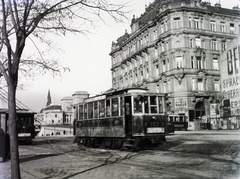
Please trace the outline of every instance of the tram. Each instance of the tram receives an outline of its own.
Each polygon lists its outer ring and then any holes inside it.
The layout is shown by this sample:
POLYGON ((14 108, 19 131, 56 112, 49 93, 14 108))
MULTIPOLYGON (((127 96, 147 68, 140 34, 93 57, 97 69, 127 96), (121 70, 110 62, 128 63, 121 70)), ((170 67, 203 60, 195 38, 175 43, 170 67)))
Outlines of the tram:
POLYGON ((86 99, 75 107, 77 119, 75 123, 76 133, 75 141, 86 146, 94 147, 113 148, 111 149, 126 147, 137 149, 150 144, 157 144, 165 141, 165 137, 167 134, 167 115, 165 115, 165 99, 164 94, 158 93, 150 93, 148 90, 140 88, 131 88, 111 92, 92 97, 86 99))
POLYGON ((187 123, 185 114, 169 114, 168 117, 168 123, 172 124, 174 126, 174 130, 187 130, 188 126, 188 121, 187 123))
MULTIPOLYGON (((16 112, 17 131, 18 135, 18 141, 30 142, 35 138, 35 134, 34 117, 35 113, 25 109, 17 109, 16 112)), ((7 122, 9 114, 8 109, 0 109, 0 120, 2 123, 2 124, 6 125, 5 128, 7 129, 7 133, 8 133, 8 129, 7 122)), ((2 127, 4 127, 3 125, 2 127)))

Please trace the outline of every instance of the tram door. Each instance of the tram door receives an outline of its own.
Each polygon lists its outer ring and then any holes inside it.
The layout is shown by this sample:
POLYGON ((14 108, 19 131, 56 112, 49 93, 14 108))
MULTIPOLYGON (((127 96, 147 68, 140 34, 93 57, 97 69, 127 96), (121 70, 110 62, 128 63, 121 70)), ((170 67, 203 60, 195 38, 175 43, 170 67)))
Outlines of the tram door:
POLYGON ((125 129, 126 135, 131 135, 132 133, 132 114, 131 105, 132 107, 131 102, 131 96, 127 96, 126 98, 125 96, 125 129))

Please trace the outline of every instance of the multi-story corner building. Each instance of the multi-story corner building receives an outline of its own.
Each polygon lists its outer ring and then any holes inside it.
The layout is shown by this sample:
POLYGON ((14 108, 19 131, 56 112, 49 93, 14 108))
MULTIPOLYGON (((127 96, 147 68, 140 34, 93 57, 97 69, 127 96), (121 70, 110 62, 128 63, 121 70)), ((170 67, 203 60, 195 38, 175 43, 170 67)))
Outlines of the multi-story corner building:
POLYGON ((131 27, 131 33, 126 33, 117 39, 117 41, 112 43, 112 48, 110 54, 112 62, 112 85, 113 89, 118 89, 130 87, 144 87, 155 92, 165 92, 167 100, 167 110, 169 114, 185 114, 189 121, 199 118, 204 115, 210 116, 210 107, 212 103, 218 103, 222 100, 220 80, 220 72, 219 59, 222 53, 227 47, 228 43, 240 35, 240 11, 238 7, 231 9, 222 8, 220 4, 212 5, 208 2, 201 2, 201 0, 156 0, 145 8, 145 12, 141 16, 137 18, 133 16, 131 27))

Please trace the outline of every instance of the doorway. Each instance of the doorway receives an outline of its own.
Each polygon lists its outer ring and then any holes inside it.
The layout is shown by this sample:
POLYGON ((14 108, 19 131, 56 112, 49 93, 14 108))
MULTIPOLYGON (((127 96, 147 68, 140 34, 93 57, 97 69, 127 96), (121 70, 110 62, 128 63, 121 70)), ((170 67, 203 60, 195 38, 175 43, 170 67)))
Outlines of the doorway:
POLYGON ((204 102, 201 101, 197 103, 195 107, 195 119, 199 119, 206 114, 205 109, 205 107, 204 102))

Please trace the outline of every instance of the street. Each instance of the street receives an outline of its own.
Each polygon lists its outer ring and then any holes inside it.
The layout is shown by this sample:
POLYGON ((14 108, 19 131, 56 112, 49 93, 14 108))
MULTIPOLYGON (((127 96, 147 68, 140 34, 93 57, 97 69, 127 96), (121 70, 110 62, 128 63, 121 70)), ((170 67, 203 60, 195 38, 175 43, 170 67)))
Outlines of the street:
MULTIPOLYGON (((42 179, 53 178, 58 179, 60 178, 65 179, 69 178, 74 179, 103 179, 158 179, 165 178, 169 179, 178 178, 200 179, 204 178, 229 179, 235 179, 240 178, 240 131, 235 130, 225 131, 215 131, 176 131, 174 135, 167 136, 167 142, 160 146, 136 152, 127 150, 125 151, 104 149, 92 148, 87 148, 73 143, 74 137, 53 136, 49 137, 36 137, 31 145, 23 144, 19 145, 21 177, 25 179, 37 178, 42 179)), ((0 179, 10 178, 10 160, 4 163, 0 163, 0 179)))

